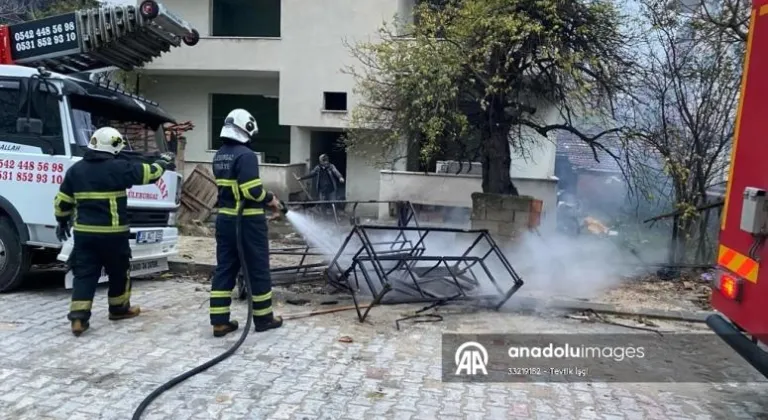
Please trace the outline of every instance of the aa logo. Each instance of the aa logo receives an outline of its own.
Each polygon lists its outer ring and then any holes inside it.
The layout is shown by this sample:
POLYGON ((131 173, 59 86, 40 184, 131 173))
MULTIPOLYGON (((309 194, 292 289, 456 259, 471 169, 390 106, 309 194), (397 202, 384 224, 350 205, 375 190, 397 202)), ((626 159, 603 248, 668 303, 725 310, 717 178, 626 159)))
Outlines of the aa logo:
POLYGON ((455 355, 455 363, 457 367, 456 375, 464 374, 475 375, 480 372, 484 375, 487 375, 486 367, 488 362, 488 353, 484 346, 476 342, 466 342, 457 348, 455 355))

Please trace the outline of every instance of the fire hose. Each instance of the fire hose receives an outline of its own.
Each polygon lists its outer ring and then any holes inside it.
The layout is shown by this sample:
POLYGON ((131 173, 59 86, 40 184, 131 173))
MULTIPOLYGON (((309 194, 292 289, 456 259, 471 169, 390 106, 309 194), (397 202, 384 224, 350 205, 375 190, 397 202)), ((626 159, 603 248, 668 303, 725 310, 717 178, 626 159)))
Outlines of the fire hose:
MULTIPOLYGON (((151 403, 162 394, 182 382, 198 374, 203 372, 233 355, 245 341, 252 325, 251 306, 252 296, 252 292, 247 265, 245 261, 242 233, 242 219, 244 206, 240 205, 236 219, 236 244, 239 258, 241 262, 242 273, 246 281, 244 281, 247 295, 247 299, 248 311, 246 324, 239 339, 229 348, 218 356, 171 379, 161 385, 146 397, 139 405, 132 416, 132 420, 140 420, 141 416, 151 403)), ((283 201, 280 201, 280 211, 285 215, 288 210, 283 201)))

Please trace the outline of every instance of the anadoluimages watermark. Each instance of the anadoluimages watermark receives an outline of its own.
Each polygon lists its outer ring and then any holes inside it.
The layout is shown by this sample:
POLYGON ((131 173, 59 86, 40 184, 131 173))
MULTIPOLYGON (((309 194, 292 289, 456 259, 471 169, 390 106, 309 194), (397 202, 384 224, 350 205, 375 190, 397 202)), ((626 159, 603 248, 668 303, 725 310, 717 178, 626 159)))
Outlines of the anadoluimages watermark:
POLYGON ((758 374, 726 344, 714 334, 670 334, 663 337, 653 334, 532 334, 528 335, 472 334, 443 334, 442 381, 506 382, 532 381, 561 382, 666 382, 701 383, 766 382, 765 378, 758 374))

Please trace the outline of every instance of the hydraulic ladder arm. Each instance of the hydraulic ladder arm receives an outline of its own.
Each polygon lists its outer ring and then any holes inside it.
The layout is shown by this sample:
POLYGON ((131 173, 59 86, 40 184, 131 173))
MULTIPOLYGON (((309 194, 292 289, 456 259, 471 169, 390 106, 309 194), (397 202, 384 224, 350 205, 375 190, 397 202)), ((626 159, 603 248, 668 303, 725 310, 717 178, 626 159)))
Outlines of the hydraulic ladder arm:
POLYGON ((152 0, 144 0, 139 7, 129 6, 112 6, 80 10, 56 16, 0 27, 0 64, 17 64, 29 67, 43 67, 62 74, 79 73, 114 67, 129 71, 142 66, 182 43, 193 47, 199 40, 199 33, 188 23, 174 14, 161 4, 152 0))

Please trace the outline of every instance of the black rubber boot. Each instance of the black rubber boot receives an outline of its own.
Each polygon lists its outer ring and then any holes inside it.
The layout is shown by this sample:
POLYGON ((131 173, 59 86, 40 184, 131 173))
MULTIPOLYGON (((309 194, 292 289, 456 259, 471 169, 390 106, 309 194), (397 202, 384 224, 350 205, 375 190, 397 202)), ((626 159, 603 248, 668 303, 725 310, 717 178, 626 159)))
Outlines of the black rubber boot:
POLYGON ((79 319, 71 320, 71 330, 73 335, 77 337, 81 335, 87 330, 89 329, 89 322, 84 320, 79 319))
POLYGON ((264 332, 273 329, 280 328, 283 324, 282 318, 278 316, 268 315, 269 316, 257 317, 253 317, 254 327, 255 332, 264 332))
POLYGON ((138 316, 140 313, 140 307, 136 306, 126 306, 125 309, 117 311, 111 311, 109 315, 109 320, 115 321, 133 318, 138 316))
POLYGON ((239 326, 238 321, 231 320, 227 324, 213 325, 213 333, 214 337, 223 337, 232 332, 238 330, 239 326))

